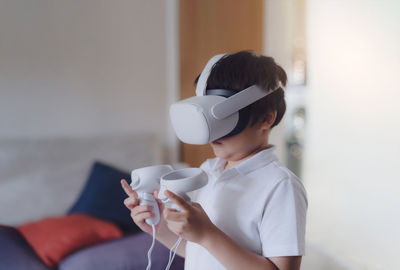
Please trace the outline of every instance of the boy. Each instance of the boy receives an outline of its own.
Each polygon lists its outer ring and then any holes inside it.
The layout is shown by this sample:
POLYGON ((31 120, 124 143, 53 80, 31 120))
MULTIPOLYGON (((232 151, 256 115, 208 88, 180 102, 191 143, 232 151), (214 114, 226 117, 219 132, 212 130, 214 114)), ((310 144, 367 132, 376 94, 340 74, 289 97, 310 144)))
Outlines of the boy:
MULTIPOLYGON (((180 212, 169 209, 163 209, 163 218, 157 226, 157 240, 170 249, 180 235, 183 239, 177 253, 185 258, 185 269, 241 269, 300 269, 301 260, 305 247, 305 223, 307 204, 306 194, 303 186, 297 177, 279 163, 274 154, 274 146, 270 145, 268 139, 270 131, 282 118, 286 108, 283 89, 279 89, 239 111, 240 116, 246 124, 234 133, 211 142, 216 158, 207 160, 200 166, 209 175, 209 183, 203 188, 195 192, 192 199, 198 203, 187 204, 183 199, 168 191, 164 194, 180 207, 180 212)), ((280 84, 284 86, 287 80, 286 72, 269 57, 259 56, 249 52, 243 51, 233 54, 224 56, 213 67, 207 80, 207 89, 227 89, 237 92, 255 84, 265 90, 274 89, 280 84)), ((151 234, 153 229, 143 220, 154 217, 149 206, 140 206, 136 194, 124 179, 121 184, 128 196, 124 203, 130 209, 133 221, 144 231, 151 234)))

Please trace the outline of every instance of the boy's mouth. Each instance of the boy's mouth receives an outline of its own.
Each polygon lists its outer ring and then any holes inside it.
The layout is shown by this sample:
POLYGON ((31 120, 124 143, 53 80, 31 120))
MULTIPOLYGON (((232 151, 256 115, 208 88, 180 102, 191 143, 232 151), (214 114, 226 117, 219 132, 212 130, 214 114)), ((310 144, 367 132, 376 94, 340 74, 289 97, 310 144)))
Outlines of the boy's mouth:
POLYGON ((212 141, 211 144, 214 145, 222 145, 222 143, 218 140, 214 140, 216 141, 212 141))

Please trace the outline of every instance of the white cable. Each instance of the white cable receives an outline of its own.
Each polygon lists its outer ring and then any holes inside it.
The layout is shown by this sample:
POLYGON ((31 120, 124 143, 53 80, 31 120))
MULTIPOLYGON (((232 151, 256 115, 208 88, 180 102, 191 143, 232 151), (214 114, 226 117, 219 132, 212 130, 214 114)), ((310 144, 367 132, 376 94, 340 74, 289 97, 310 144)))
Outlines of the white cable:
POLYGON ((150 248, 147 254, 148 260, 148 264, 146 268, 146 270, 150 270, 151 268, 152 261, 151 260, 151 254, 154 247, 155 241, 155 225, 151 225, 152 227, 152 243, 150 248))
POLYGON ((178 248, 180 243, 182 239, 180 236, 179 238, 175 244, 171 247, 169 255, 169 260, 167 266, 165 270, 169 270, 169 269, 171 266, 174 258, 176 254, 177 248, 178 248), (173 256, 172 254, 173 251, 173 256))
POLYGON ((173 260, 174 257, 176 253, 178 247, 182 239, 180 236, 177 241, 171 248, 169 255, 169 260, 168 264, 169 264, 173 263, 169 261, 173 260), (172 251, 174 251, 174 253, 172 256, 172 251))
POLYGON ((182 237, 179 237, 176 243, 171 247, 169 255, 169 260, 167 266, 165 270, 169 270, 171 266, 175 256, 178 248, 182 240, 182 237), (173 256, 172 254, 173 251, 173 256))

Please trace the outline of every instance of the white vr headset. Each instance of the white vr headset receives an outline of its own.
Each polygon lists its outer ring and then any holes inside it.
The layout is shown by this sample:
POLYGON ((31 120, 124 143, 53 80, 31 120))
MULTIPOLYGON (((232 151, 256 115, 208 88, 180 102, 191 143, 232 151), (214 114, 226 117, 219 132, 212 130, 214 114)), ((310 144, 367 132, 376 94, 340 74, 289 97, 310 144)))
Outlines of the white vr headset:
POLYGON ((177 136, 182 142, 190 144, 203 145, 221 138, 230 134, 239 123, 239 110, 243 109, 258 100, 283 87, 281 83, 273 90, 266 91, 255 85, 249 87, 232 95, 233 91, 225 89, 217 89, 207 90, 207 93, 213 93, 210 95, 206 95, 207 80, 213 67, 225 54, 221 54, 213 57, 208 61, 199 78, 196 89, 196 96, 185 99, 171 105, 170 110, 170 117, 175 132, 177 136), (226 96, 227 91, 230 94, 226 96))

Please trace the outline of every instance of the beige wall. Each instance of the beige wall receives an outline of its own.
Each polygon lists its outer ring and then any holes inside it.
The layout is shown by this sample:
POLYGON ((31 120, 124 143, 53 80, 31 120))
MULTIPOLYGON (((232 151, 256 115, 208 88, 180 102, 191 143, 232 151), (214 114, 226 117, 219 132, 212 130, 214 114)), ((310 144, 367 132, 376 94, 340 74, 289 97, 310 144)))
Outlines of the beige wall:
MULTIPOLYGON (((173 36, 170 31, 174 22, 167 14, 175 13, 173 1, 110 1, 102 0, 60 1, 40 0, 36 1, 18 0, 3 0, 0 5, 0 137, 86 136, 106 134, 126 134, 147 131, 154 132, 161 137, 166 137, 167 104, 172 101, 174 75, 171 71, 171 61, 175 61, 167 51, 172 49, 176 42, 170 40, 173 36)), ((171 135, 168 139, 173 142, 171 135)))
MULTIPOLYGON (((287 7, 288 5, 287 1, 279 0, 280 1, 272 0, 265 0, 264 11, 264 54, 273 57, 277 63, 283 67, 287 71, 290 66, 291 54, 290 56, 291 49, 290 45, 291 37, 288 33, 290 30, 290 26, 288 22, 287 16, 290 12, 287 7)), ((270 136, 270 143, 276 145, 276 153, 279 159, 283 163, 285 163, 285 139, 284 135, 285 123, 285 116, 280 124, 272 129, 270 136)), ((287 91, 285 95, 287 96, 287 91)))
POLYGON ((396 0, 368 1, 345 0, 339 1, 317 0, 309 0, 307 11, 308 18, 309 110, 306 165, 304 178, 309 196, 308 238, 311 242, 340 260, 352 269, 400 269, 398 258, 400 238, 400 173, 399 169, 400 137, 400 92, 399 88, 400 68, 400 2, 396 0))

